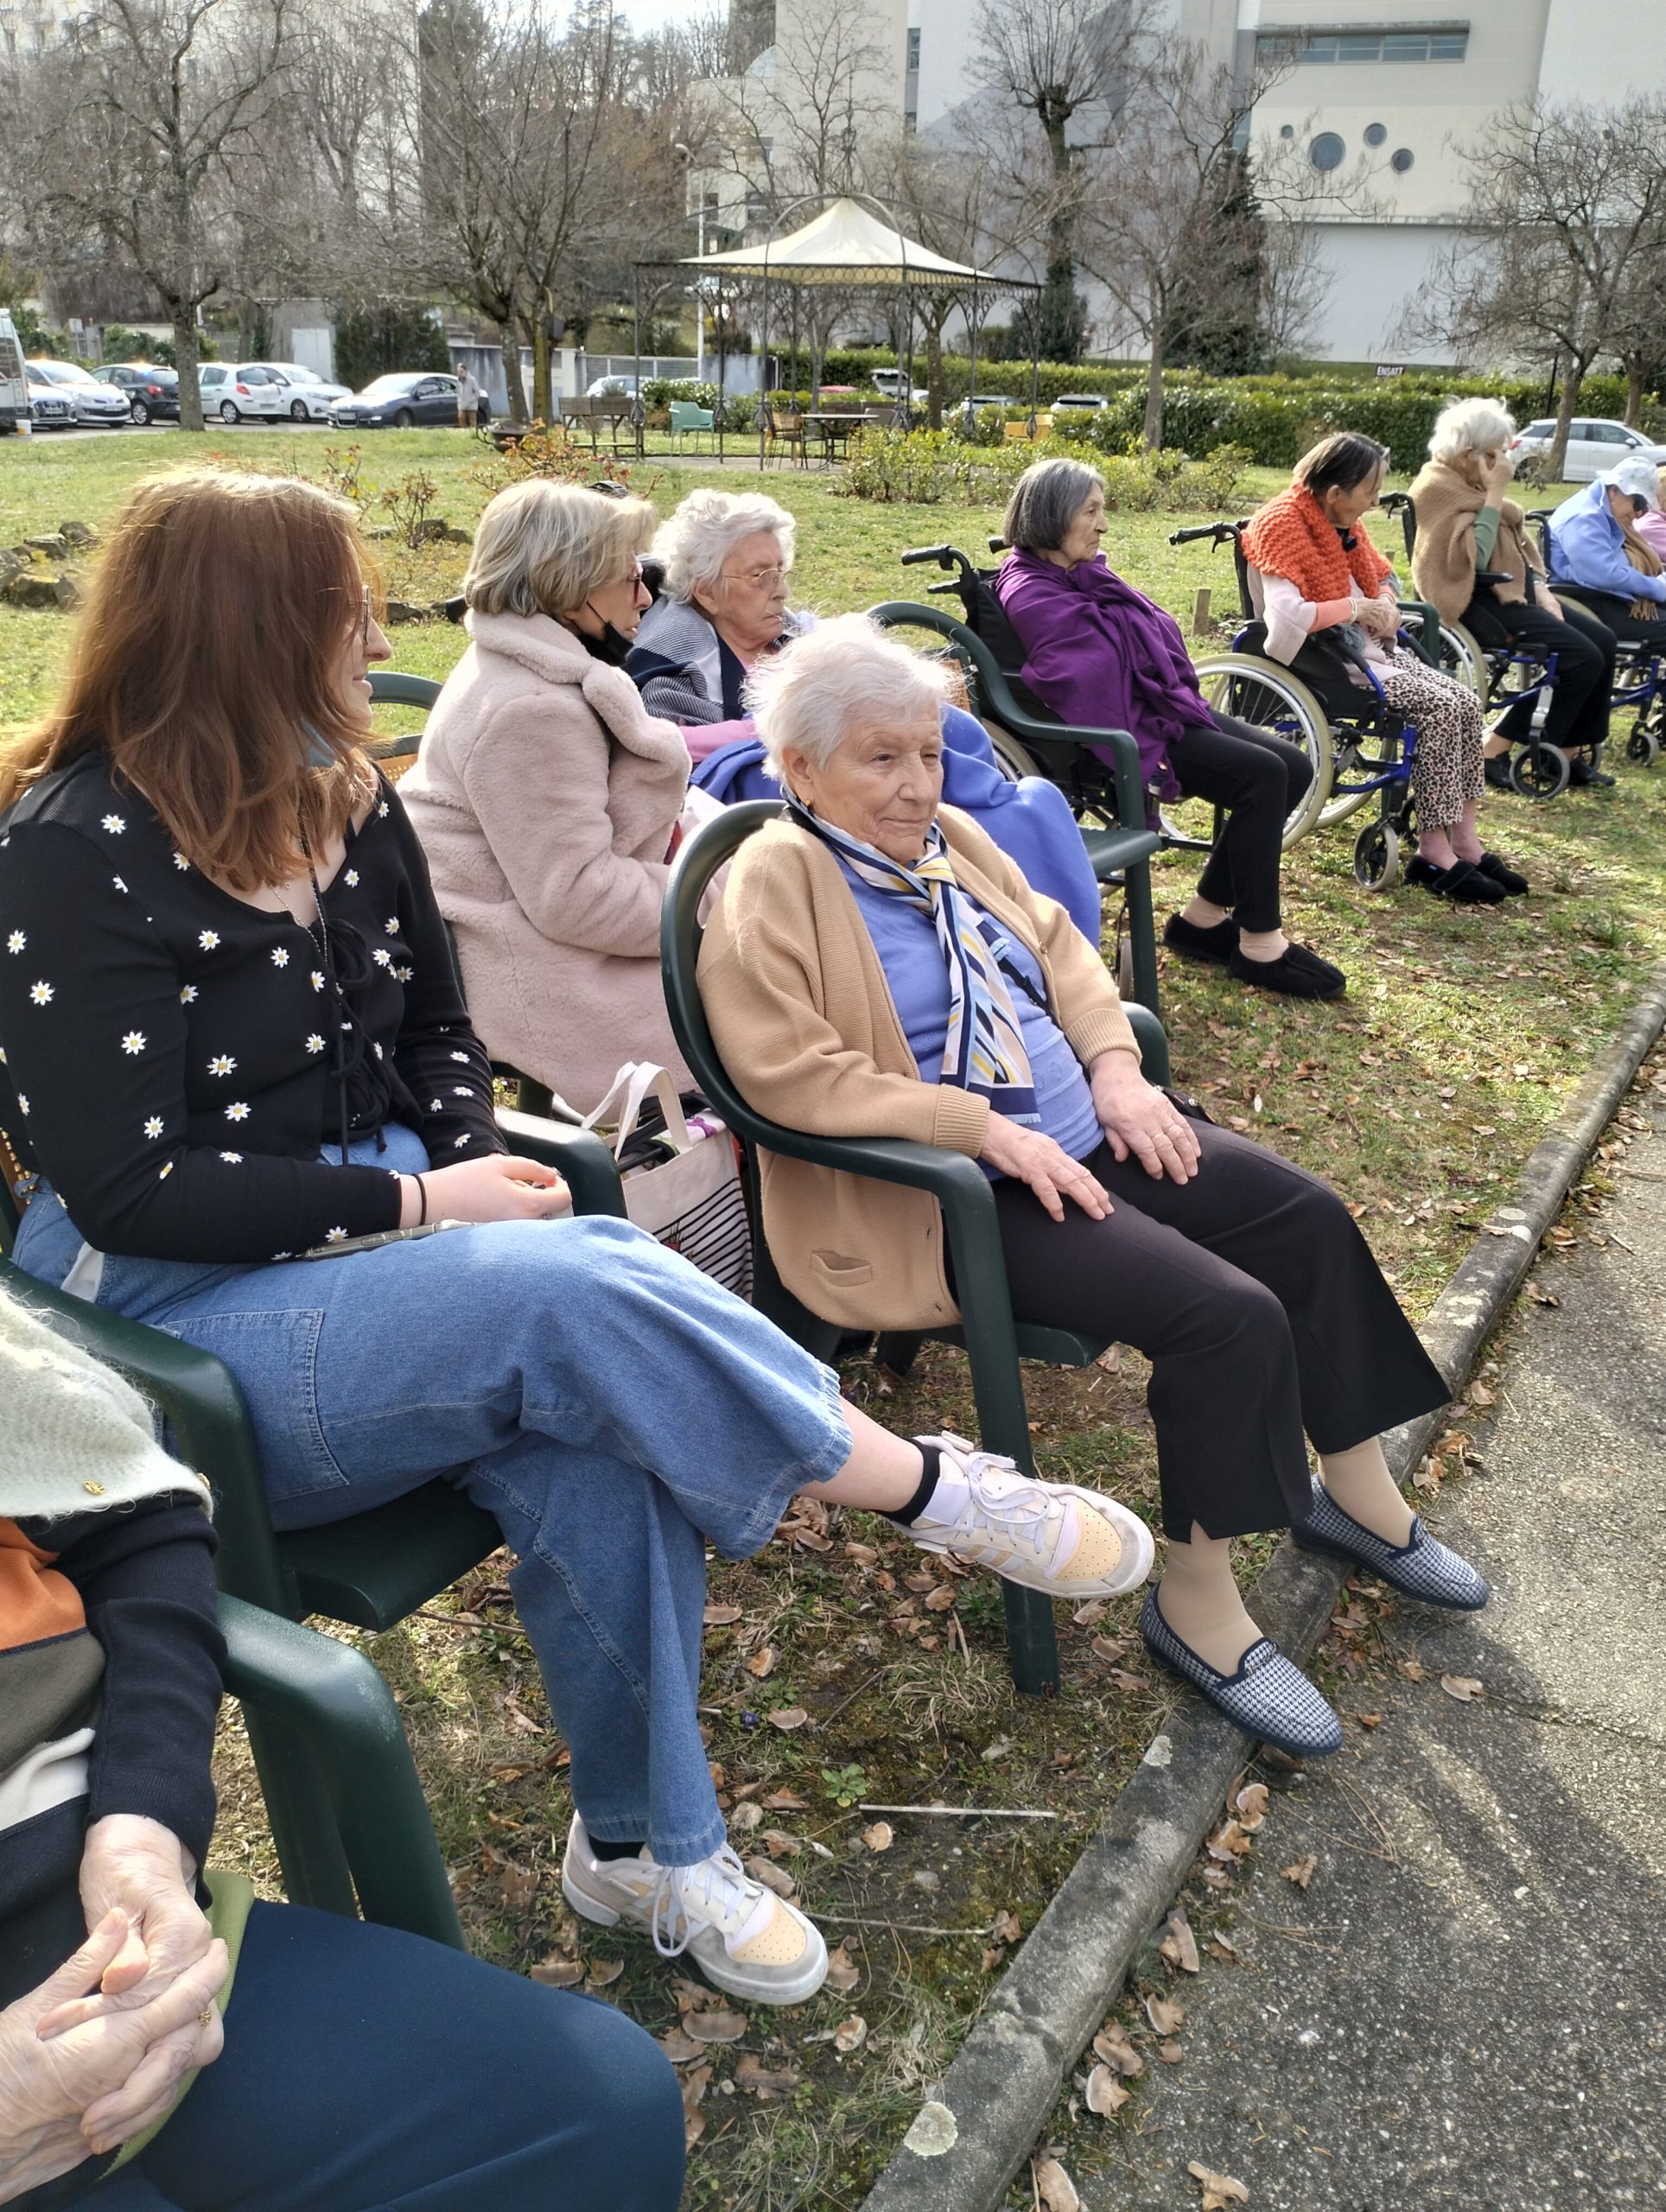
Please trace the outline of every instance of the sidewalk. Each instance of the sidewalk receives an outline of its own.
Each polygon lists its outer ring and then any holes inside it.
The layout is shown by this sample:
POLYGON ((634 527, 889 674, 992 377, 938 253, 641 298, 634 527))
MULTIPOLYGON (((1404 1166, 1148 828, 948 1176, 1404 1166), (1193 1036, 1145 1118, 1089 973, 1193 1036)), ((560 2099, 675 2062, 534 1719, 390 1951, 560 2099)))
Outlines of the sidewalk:
MULTIPOLYGON (((1440 1499, 1432 1519, 1490 1575, 1495 1600, 1479 1617, 1453 1618, 1402 1604, 1385 1625, 1391 1661, 1343 1687, 1342 1710, 1381 1714, 1377 1727, 1350 1725, 1345 1751, 1297 1783, 1269 1769, 1271 1808, 1240 1872, 1224 1923, 1237 1963, 1205 1950, 1201 1974, 1176 1976, 1168 1993, 1186 2006, 1179 2065, 1151 2064, 1122 2120, 1106 2124, 1099 2174, 1071 2164, 1084 2212, 1178 2212, 1201 2203, 1192 2161, 1243 2183, 1250 2212, 1588 2212, 1666 2205, 1666 1093, 1653 1090, 1599 1233, 1537 1270, 1559 1307, 1523 1302, 1489 1426, 1472 1428, 1482 1466, 1440 1499), (1442 1675, 1485 1685, 1469 1702, 1443 1691, 1442 1675), (1280 1872, 1312 1856, 1317 1863, 1306 1892, 1280 1872)), ((1214 1916, 1194 1901, 1200 1936, 1214 1916)))

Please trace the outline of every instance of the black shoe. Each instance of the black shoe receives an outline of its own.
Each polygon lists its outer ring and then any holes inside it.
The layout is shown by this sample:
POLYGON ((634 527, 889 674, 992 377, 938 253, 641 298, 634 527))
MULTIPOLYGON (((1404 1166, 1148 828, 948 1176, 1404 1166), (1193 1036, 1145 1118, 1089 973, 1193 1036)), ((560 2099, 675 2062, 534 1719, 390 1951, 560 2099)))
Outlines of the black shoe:
POLYGON ((1490 906, 1501 903, 1506 893, 1502 885, 1469 863, 1459 861, 1450 868, 1442 868, 1418 855, 1407 865, 1407 880, 1427 888, 1434 894, 1456 902, 1490 906))
POLYGON ((1510 752, 1507 750, 1496 755, 1487 756, 1483 760, 1485 781, 1491 788, 1512 791, 1515 787, 1511 780, 1510 752))
POLYGON ((1497 855, 1486 851, 1473 866, 1479 873, 1502 887, 1506 897, 1523 896, 1529 893, 1530 887, 1526 878, 1510 868, 1497 855))
POLYGON ((1239 941, 1239 924, 1230 917, 1217 925, 1206 927, 1192 924, 1177 913, 1167 918, 1163 932, 1165 944, 1182 956, 1206 963, 1228 965, 1239 941))
POLYGON ((1229 972, 1237 979, 1264 989, 1297 999, 1329 1000, 1343 996, 1347 984, 1343 972, 1307 949, 1292 944, 1275 962, 1253 961, 1238 948, 1234 950, 1228 963, 1229 972))
POLYGON ((1575 755, 1572 760, 1569 780, 1570 786, 1590 787, 1600 786, 1612 787, 1616 784, 1616 778, 1604 771, 1594 762, 1581 755, 1575 755))

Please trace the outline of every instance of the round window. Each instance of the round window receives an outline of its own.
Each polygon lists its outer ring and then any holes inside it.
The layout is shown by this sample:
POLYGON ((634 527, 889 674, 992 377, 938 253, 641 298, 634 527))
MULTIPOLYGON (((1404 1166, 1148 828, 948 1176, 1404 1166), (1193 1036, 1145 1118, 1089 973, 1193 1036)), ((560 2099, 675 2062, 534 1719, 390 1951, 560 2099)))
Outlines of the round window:
POLYGON ((1295 136, 1294 125, 1286 124, 1281 127, 1279 135, 1281 139, 1287 141, 1293 140, 1295 136))
POLYGON ((1410 149, 1403 147, 1396 150, 1390 158, 1390 168, 1398 174, 1403 175, 1410 170, 1414 165, 1415 156, 1410 149))
POLYGON ((1363 134, 1364 143, 1367 146, 1374 148, 1379 147, 1385 143, 1388 135, 1386 126, 1379 123, 1372 123, 1366 127, 1363 134))
POLYGON ((1345 145, 1341 137, 1335 132, 1325 131, 1316 136, 1310 143, 1309 156, 1312 166, 1321 173, 1332 171, 1340 166, 1345 156, 1345 145))

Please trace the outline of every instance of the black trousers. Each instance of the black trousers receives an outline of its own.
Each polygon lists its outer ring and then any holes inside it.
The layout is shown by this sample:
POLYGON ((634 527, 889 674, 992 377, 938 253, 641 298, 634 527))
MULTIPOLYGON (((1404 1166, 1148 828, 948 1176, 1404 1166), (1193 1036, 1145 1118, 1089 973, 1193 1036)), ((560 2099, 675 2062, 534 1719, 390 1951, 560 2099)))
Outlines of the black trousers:
MULTIPOLYGON (((1542 734, 1547 741, 1571 749, 1598 748, 1607 740, 1617 643, 1612 631, 1577 601, 1564 601, 1565 620, 1536 605, 1503 603, 1487 591, 1478 591, 1466 609, 1462 620, 1484 648, 1515 642, 1557 653, 1557 670, 1551 703, 1542 734)), ((1531 720, 1533 702, 1510 709, 1500 721, 1500 731, 1515 740, 1525 736, 1531 720)))
POLYGON ((1354 1220, 1329 1185, 1266 1147, 1211 1124, 1193 1123, 1203 1151, 1198 1176, 1186 1185, 1153 1179, 1132 1158, 1120 1166, 1104 1144, 1086 1162, 1113 1198, 1114 1212, 1097 1222, 1066 1201, 1065 1222, 1055 1224, 1027 1185, 1002 1178, 994 1189, 1014 1315, 1039 1325, 1087 1330, 1138 1348, 1153 1363, 1148 1400, 1157 1436, 1163 1525, 1169 1536, 1188 1541, 1194 1521, 1212 1538, 1285 1527, 1309 1496, 1304 1430, 1319 1452, 1343 1450, 1447 1402, 1449 1389, 1401 1310, 1354 1220))
POLYGON ((1577 607, 1585 616, 1606 628, 1618 643, 1643 645, 1658 653, 1666 654, 1666 605, 1654 620, 1642 619, 1631 613, 1630 602, 1608 594, 1558 584, 1552 587, 1561 603, 1571 611, 1577 607))
POLYGON ((1313 782, 1313 769, 1302 748, 1266 730, 1226 715, 1212 715, 1209 725, 1188 726, 1169 753, 1170 766, 1185 794, 1222 806, 1228 817, 1197 886, 1201 898, 1233 912, 1242 929, 1266 932, 1280 926, 1280 875, 1284 823, 1313 782))

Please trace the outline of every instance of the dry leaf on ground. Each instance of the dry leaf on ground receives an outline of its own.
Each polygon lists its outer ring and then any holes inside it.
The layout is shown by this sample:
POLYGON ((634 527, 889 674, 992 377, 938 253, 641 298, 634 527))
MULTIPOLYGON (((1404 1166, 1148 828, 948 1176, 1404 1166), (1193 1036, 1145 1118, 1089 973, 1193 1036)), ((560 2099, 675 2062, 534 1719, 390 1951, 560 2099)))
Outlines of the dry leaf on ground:
POLYGON ((862 1971, 849 1955, 844 1941, 830 1951, 826 1985, 838 1993, 846 1993, 858 1986, 862 1979, 862 1971))
POLYGON ((761 1800, 764 1806, 770 1810, 808 1810, 808 1802, 791 1790, 783 1789, 768 1794, 761 1800))
MULTIPOLYGON (((804 1726, 810 1717, 807 1711, 799 1706, 772 1710, 766 1717, 770 1724, 785 1733, 795 1731, 804 1726)), ((766 1803, 771 1803, 773 1800, 766 1799, 766 1803)))
POLYGON ((1164 1925, 1159 1948, 1160 1955, 1176 1968, 1194 1974, 1201 1970, 1195 1937, 1183 1910, 1178 1905, 1172 1909, 1164 1925))
POLYGON ((768 2098, 788 2095, 798 2087, 801 2078, 798 2069, 785 2061, 776 2069, 766 2069, 758 2057, 751 2054, 741 2056, 734 2069, 734 2082, 742 2092, 768 2098))
POLYGON ((1308 1887, 1318 1864, 1316 1856, 1311 1854, 1281 1869, 1283 1877, 1299 1887, 1305 1892, 1308 1887))
POLYGON ((703 2011, 710 2002, 713 1993, 707 1985, 676 1976, 671 1982, 671 1994, 681 2015, 693 2011, 703 2011))
POLYGON ((796 1885, 791 1875, 764 1856, 755 1855, 745 1860, 746 1869, 750 1877, 784 1898, 789 1898, 796 1893, 796 1885))
POLYGON ((589 1986, 598 1988, 608 1986, 620 1977, 624 1969, 623 1960, 601 1960, 591 1962, 588 1976, 589 1986))
POLYGON ((704 2113, 697 2111, 685 2113, 684 2128, 686 2151, 692 2152, 704 2133, 706 2123, 704 2113))
POLYGON ((680 2026, 671 2029, 658 2039, 660 2047, 673 2066, 680 2066, 701 2056, 704 2047, 686 2035, 680 2026))
POLYGON ((1152 1995, 1146 1999, 1144 2008, 1152 2030, 1160 2037, 1169 2037, 1175 2033, 1186 2017, 1185 2007, 1172 2000, 1152 1995))
POLYGON ((772 1673, 778 1661, 777 1649, 772 1646, 766 1646, 746 1661, 746 1670, 755 1678, 761 1680, 772 1673))
POLYGON ((704 2063, 681 2077, 681 2091, 685 2113, 691 2113, 703 2101, 712 2079, 713 2069, 709 2063, 704 2063))
POLYGON ((572 1988, 584 1979, 586 1971, 583 1961, 556 1955, 530 1967, 530 1978, 536 1982, 559 1988, 572 1988))
POLYGON ((1440 1678, 1440 1687, 1447 1694, 1460 1701, 1469 1701, 1481 1695, 1484 1690, 1484 1683, 1476 1678, 1442 1674, 1440 1678))
POLYGON ((1000 1943, 1014 1944, 1021 1941, 1023 1933, 1021 1923, 1011 1910, 1003 1909, 996 1916, 991 1931, 995 1940, 1000 1943))
POLYGON ((710 1603, 704 1607, 703 1622, 706 1626, 729 1625, 741 1619, 744 1610, 739 1605, 729 1604, 710 1603))
POLYGON ((804 1840, 795 1834, 778 1827, 772 1827, 763 1831, 760 1838, 772 1859, 802 1853, 805 1847, 804 1840))
POLYGON ((1108 2023, 1094 2038, 1092 2048, 1097 2057, 1112 2067, 1125 2078, 1135 2078, 1144 2072, 1144 2059, 1132 2044, 1122 2024, 1114 2020, 1108 2023))
POLYGON ((729 1817, 730 1827, 747 1834, 761 1826, 764 1816, 762 1809, 756 1802, 747 1801, 735 1805, 729 1817))
POLYGON ((859 2015, 853 2014, 839 2024, 834 2031, 833 2040, 836 2050, 848 2056, 861 2047, 868 2034, 868 2023, 859 2015))
POLYGON ((1189 2162, 1186 2171, 1200 2183, 1202 2193, 1199 2212, 1229 2212, 1231 2206, 1248 2202, 1250 2196, 1247 2186, 1235 2177, 1218 2173, 1199 2162, 1189 2162))
POLYGON ((684 2018, 683 2027, 689 2036, 703 2044, 733 2043, 741 2040, 747 2032, 749 2023, 745 2016, 734 2012, 720 2011, 716 2012, 690 2012, 684 2018))
POLYGON ((890 1848, 894 1840, 893 1828, 887 1821, 880 1821, 862 1830, 861 1838, 863 1844, 871 1853, 881 1853, 890 1848))
POLYGON ((1184 2056, 1180 2044, 1171 2040, 1164 2042, 1158 2046, 1157 2055, 1160 2061, 1167 2065, 1177 2065, 1181 2063, 1184 2056))
POLYGON ((1261 1826, 1268 1808, 1269 1793, 1267 1784, 1259 1782, 1248 1784, 1237 1793, 1232 1805, 1239 1824, 1246 1833, 1253 1833, 1261 1826))
POLYGON ((1049 2156, 1033 2162, 1033 2171, 1035 2186, 1044 2212, 1080 2212, 1080 2198, 1067 2172, 1056 2158, 1049 2156))
POLYGON ((1206 1847, 1211 1856, 1224 1863, 1228 1863, 1248 1853, 1252 1847, 1249 1838, 1237 1819, 1228 1819, 1223 1822, 1208 1839, 1206 1847))
POLYGON ((1102 2063, 1094 2067, 1089 2075, 1084 2088, 1084 2101, 1088 2110, 1102 2116, 1112 2115, 1129 2101, 1129 2092, 1123 2087, 1116 2069, 1109 2064, 1102 2063))

